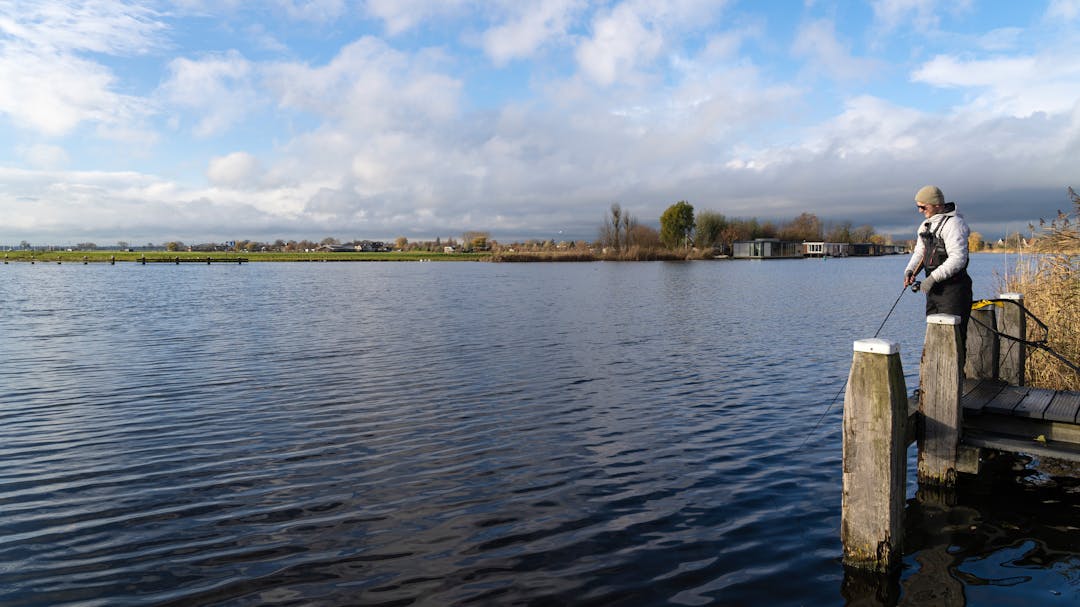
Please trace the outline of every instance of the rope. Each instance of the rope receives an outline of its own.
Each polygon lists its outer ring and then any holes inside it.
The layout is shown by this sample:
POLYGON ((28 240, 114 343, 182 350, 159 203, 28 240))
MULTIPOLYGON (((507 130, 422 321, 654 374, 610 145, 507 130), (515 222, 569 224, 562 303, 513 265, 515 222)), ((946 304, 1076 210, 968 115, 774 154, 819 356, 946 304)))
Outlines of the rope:
POLYGON ((991 300, 982 300, 973 303, 972 310, 976 310, 991 306, 1004 307, 1005 302, 1016 305, 1026 316, 1034 321, 1042 331, 1043 339, 1031 340, 999 332, 995 327, 991 327, 974 316, 970 319, 999 337, 1010 340, 1010 350, 1019 344, 1042 350, 1053 356, 1076 373, 1080 374, 1080 367, 1052 349, 1048 344, 1049 332, 1048 326, 1017 300, 995 299, 991 300))

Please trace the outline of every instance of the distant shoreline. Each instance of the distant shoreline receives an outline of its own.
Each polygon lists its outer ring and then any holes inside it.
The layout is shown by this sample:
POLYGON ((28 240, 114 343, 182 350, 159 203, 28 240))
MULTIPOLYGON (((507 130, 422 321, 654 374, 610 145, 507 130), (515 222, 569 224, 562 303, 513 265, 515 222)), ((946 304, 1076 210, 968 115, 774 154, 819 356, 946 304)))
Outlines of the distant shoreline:
POLYGON ((348 262, 363 261, 388 262, 419 261, 488 261, 491 257, 491 253, 441 253, 418 251, 395 252, 194 252, 97 250, 93 251, 35 251, 22 250, 3 252, 0 257, 6 263, 142 263, 144 259, 148 263, 205 263, 208 259, 213 263, 294 262, 348 262))
MULTIPOLYGON (((535 262, 648 261, 667 260, 715 259, 710 256, 696 255, 666 251, 661 254, 656 251, 634 256, 598 255, 588 253, 530 252, 504 253, 489 252, 455 253, 441 253, 421 251, 361 252, 213 252, 125 251, 117 250, 71 251, 63 250, 49 251, 14 250, 0 253, 3 263, 76 263, 156 263, 216 263, 305 262, 476 262, 524 263, 535 262)), ((1015 250, 979 251, 971 254, 1017 254, 1015 250)), ((725 255, 716 259, 731 259, 725 255)))

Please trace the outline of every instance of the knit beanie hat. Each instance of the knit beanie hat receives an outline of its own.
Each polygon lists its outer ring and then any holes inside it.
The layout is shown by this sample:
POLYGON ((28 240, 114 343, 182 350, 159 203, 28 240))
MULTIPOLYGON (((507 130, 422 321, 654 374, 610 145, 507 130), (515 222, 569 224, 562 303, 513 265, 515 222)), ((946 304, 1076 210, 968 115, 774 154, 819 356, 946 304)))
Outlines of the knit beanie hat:
POLYGON ((915 195, 915 201, 919 204, 931 206, 934 205, 944 205, 945 203, 943 193, 938 187, 932 185, 928 185, 921 188, 915 195))

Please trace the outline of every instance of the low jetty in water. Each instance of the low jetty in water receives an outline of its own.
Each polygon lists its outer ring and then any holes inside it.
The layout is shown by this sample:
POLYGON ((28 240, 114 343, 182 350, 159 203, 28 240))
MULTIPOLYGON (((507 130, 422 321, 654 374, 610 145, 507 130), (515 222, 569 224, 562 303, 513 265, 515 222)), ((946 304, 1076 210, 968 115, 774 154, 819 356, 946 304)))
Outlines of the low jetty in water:
POLYGON ((984 450, 1029 454, 1080 463, 1080 393, 1026 388, 1024 375, 1026 322, 1021 294, 1004 294, 992 305, 974 311, 968 330, 965 361, 960 358, 965 349, 959 335, 959 316, 929 314, 920 371, 920 385, 916 397, 908 398, 897 343, 876 338, 854 342, 854 356, 845 395, 843 423, 843 494, 841 535, 845 565, 884 573, 898 566, 903 551, 903 522, 907 468, 907 446, 918 443, 918 485, 947 493, 955 490, 959 474, 978 474, 984 450))

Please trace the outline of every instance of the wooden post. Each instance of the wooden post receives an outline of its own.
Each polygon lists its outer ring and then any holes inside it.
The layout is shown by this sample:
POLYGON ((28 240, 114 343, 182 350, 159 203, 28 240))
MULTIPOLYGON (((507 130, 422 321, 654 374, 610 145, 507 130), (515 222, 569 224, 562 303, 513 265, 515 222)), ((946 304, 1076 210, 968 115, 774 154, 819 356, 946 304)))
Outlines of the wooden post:
MULTIPOLYGON (((1026 345, 1006 338, 1002 338, 999 347, 999 378, 1010 385, 1025 386, 1026 345)), ((1017 303, 1005 303, 997 320, 998 331, 1005 335, 1026 339, 1026 317, 1021 306, 1023 302, 1023 295, 1018 293, 1004 293, 999 295, 999 299, 1012 301, 1017 303)))
POLYGON ((843 477, 841 535, 845 565, 877 571, 887 571, 900 563, 902 552, 902 519, 905 499, 907 396, 897 343, 880 339, 865 339, 854 342, 854 356, 845 395, 843 419, 843 477))
POLYGON ((959 329, 960 316, 945 314, 931 314, 926 317, 927 328, 920 368, 920 390, 919 409, 923 419, 923 429, 918 441, 918 483, 946 487, 955 487, 957 451, 961 426, 961 377, 959 329))
POLYGON ((967 333, 966 350, 966 359, 964 368, 965 376, 974 379, 998 379, 999 340, 994 331, 996 324, 995 306, 990 305, 972 311, 967 333))

